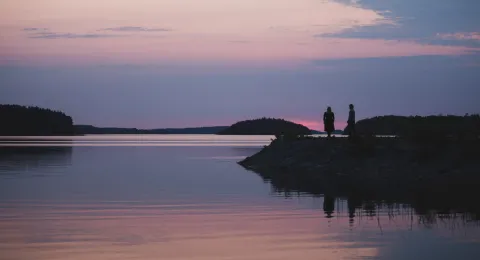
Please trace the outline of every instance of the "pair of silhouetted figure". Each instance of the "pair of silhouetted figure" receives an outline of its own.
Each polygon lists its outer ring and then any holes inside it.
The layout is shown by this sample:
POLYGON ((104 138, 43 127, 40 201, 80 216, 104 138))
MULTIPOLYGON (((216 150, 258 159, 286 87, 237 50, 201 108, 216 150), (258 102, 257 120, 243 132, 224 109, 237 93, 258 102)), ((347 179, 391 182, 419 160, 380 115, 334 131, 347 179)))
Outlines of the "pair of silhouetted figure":
MULTIPOLYGON (((324 131, 327 132, 328 137, 331 137, 331 135, 335 130, 334 121, 335 123, 335 116, 331 108, 332 107, 328 107, 326 112, 325 112, 323 116, 324 126, 324 131)), ((350 112, 349 110, 349 115, 347 123, 348 123, 347 128, 349 138, 353 138, 355 134, 355 112, 353 104, 349 105, 350 112)))

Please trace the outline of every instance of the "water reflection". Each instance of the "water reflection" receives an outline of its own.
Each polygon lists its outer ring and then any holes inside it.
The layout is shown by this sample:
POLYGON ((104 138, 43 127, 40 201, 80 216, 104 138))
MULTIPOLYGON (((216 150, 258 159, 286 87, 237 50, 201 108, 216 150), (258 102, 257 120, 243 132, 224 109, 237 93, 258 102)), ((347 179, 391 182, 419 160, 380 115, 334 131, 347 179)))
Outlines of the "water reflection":
POLYGON ((393 217, 382 214, 357 215, 358 222, 352 225, 345 221, 350 217, 343 214, 341 202, 334 203, 330 197, 325 203, 325 211, 336 213, 326 222, 321 211, 277 203, 269 205, 234 204, 235 203, 197 205, 193 207, 187 205, 165 206, 160 203, 144 204, 114 203, 74 204, 56 204, 19 202, 11 203, 6 202, 0 203, 0 251, 9 259, 181 259, 249 259, 253 260, 290 259, 385 259, 451 259, 455 257, 462 259, 474 259, 480 255, 478 231, 459 226, 457 234, 449 234, 450 230, 441 226, 428 233, 423 232, 403 214, 393 217))
POLYGON ((34 146, 38 147, 61 146, 113 146, 117 147, 128 146, 166 146, 170 147, 175 146, 189 147, 193 146, 206 147, 261 147, 270 143, 274 136, 235 136, 213 135, 185 135, 174 134, 170 135, 96 135, 74 136, 0 136, 0 147, 5 146, 34 146))
POLYGON ((332 215, 335 209, 335 198, 330 196, 325 196, 324 198, 323 205, 323 209, 325 213, 326 217, 326 218, 330 218, 334 217, 332 215))
POLYGON ((290 178, 291 175, 277 176, 273 178, 269 175, 258 173, 262 178, 264 182, 269 183, 274 194, 287 198, 291 198, 295 193, 297 197, 308 196, 323 197, 323 210, 327 219, 334 217, 335 211, 335 206, 342 202, 346 202, 348 211, 349 222, 353 223, 355 217, 358 217, 358 210, 364 215, 368 217, 374 217, 378 215, 380 211, 392 217, 404 214, 413 215, 417 218, 417 222, 422 224, 428 228, 440 221, 453 220, 458 220, 463 224, 473 222, 480 224, 480 205, 475 202, 476 197, 470 197, 466 198, 462 195, 445 192, 446 197, 442 196, 432 197, 427 194, 416 194, 416 196, 396 197, 393 199, 374 195, 356 194, 352 191, 347 192, 336 190, 329 190, 327 187, 310 182, 304 182, 296 178, 290 178), (407 208, 413 210, 412 212, 399 211, 398 208, 407 208))
POLYGON ((56 147, 52 146, 42 147, 20 146, 19 147, 13 146, 0 146, 0 177, 20 177, 33 176, 38 177, 48 175, 61 174, 65 168, 71 165, 72 155, 72 146, 62 146, 56 147))
POLYGON ((480 230, 477 222, 468 215, 440 207, 428 200, 400 201, 378 200, 356 194, 337 194, 318 189, 314 184, 260 177, 245 170, 236 164, 237 158, 255 153, 262 146, 184 147, 162 145, 158 147, 130 146, 116 147, 91 145, 70 147, 1 147, 0 202, 0 259, 36 259, 40 260, 73 259, 176 259, 219 260, 364 259, 480 259, 480 230), (61 178, 30 178, 37 174, 61 174, 61 178))
POLYGON ((3 231, 0 235, 4 257, 15 259, 106 259, 235 259, 316 259, 320 255, 324 259, 348 258, 352 256, 367 257, 376 256, 378 250, 367 243, 337 238, 338 229, 328 229, 327 224, 318 221, 318 212, 305 209, 292 210, 287 207, 278 205, 255 207, 234 204, 186 211, 181 209, 168 209, 153 205, 105 205, 85 205, 82 209, 76 205, 64 204, 52 206, 33 207, 17 203, 14 208, 10 209, 1 216, 0 227, 3 231), (5 221, 6 213, 11 217, 12 221, 5 221))

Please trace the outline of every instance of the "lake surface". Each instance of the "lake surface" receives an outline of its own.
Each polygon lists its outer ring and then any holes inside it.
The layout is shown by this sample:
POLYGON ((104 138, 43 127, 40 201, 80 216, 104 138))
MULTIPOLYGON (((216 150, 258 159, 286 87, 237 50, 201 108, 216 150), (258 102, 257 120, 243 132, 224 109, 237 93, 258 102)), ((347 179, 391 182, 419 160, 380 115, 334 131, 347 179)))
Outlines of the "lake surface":
POLYGON ((333 198, 298 192, 284 192, 256 174, 242 168, 236 162, 255 153, 270 142, 270 136, 157 135, 149 136, 101 136, 8 138, 0 142, 0 259, 196 259, 200 260, 233 259, 245 260, 290 259, 480 259, 480 227, 477 216, 431 209, 423 210, 403 204, 358 202, 353 199, 333 198))

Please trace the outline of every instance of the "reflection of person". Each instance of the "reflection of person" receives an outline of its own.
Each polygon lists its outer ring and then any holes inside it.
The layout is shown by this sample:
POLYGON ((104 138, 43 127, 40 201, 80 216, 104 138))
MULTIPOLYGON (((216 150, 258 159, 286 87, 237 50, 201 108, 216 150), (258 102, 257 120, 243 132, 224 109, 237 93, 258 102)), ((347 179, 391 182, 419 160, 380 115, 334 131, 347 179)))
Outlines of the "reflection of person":
POLYGON ((335 209, 335 198, 327 195, 324 196, 323 208, 325 215, 326 213, 326 218, 330 218, 334 217, 332 215, 335 209))
POLYGON ((331 107, 328 107, 326 112, 325 112, 323 116, 324 126, 324 131, 326 131, 329 138, 330 136, 331 138, 331 133, 335 130, 334 126, 335 116, 333 112, 332 111, 331 107))
MULTIPOLYGON (((357 201, 353 198, 352 197, 348 197, 347 199, 347 203, 349 219, 349 226, 352 227, 354 223, 355 214, 358 201, 357 201)), ((361 203, 360 204, 361 206, 361 203)))
POLYGON ((350 104, 349 106, 350 112, 349 110, 349 115, 347 123, 348 124, 347 129, 348 127, 348 134, 350 139, 352 139, 354 137, 355 133, 355 112, 353 104, 350 104))

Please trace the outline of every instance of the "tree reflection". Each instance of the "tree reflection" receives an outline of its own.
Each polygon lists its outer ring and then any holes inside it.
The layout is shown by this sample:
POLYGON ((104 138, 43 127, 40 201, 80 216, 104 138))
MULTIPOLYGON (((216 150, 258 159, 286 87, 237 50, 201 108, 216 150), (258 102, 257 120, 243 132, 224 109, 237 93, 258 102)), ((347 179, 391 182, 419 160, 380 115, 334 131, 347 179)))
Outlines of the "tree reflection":
POLYGON ((36 176, 54 174, 71 164, 72 152, 72 146, 0 146, 0 176, 9 176, 30 174, 36 176))
POLYGON ((387 215, 392 221, 397 217, 405 218, 411 225, 416 224, 420 224, 427 228, 431 228, 440 223, 453 229, 459 223, 474 223, 480 226, 480 206, 476 203, 472 203, 472 198, 464 199, 459 195, 452 193, 446 193, 446 197, 440 196, 429 196, 428 193, 422 194, 415 194, 415 196, 400 196, 393 198, 386 198, 369 194, 360 194, 350 191, 347 192, 326 188, 307 181, 304 182, 297 177, 293 178, 291 174, 276 175, 274 179, 267 175, 259 174, 265 183, 270 183, 272 190, 275 194, 290 198, 293 196, 300 196, 323 197, 323 210, 326 218, 332 218, 335 210, 339 203, 346 201, 348 221, 349 225, 353 226, 356 218, 366 217, 371 218, 376 218, 379 222, 379 228, 381 228, 380 218, 380 212, 387 215))

